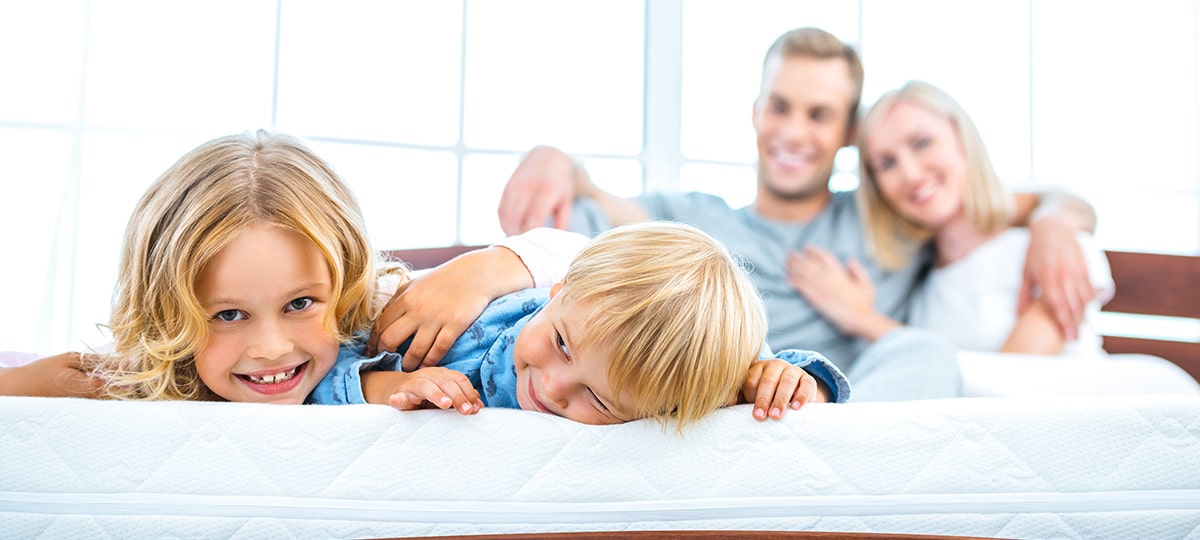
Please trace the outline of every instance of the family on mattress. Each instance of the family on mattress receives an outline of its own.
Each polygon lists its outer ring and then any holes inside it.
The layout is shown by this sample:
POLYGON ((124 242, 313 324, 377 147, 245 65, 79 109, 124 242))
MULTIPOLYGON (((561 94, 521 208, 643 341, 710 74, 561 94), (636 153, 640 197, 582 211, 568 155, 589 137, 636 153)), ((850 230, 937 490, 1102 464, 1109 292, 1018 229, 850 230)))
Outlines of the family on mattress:
POLYGON ((981 395, 972 379, 1008 354, 1010 385, 992 385, 988 395, 1020 395, 1026 382, 1061 395, 1088 393, 1076 372, 1055 370, 1041 361, 1051 357, 1087 358, 1093 393, 1150 393, 1169 388, 1200 395, 1200 386, 1180 371, 1156 370, 1136 388, 1106 360, 1092 318, 1115 291, 1107 260, 1090 235, 1097 222, 1090 204, 1066 192, 1009 193, 992 168, 983 140, 965 110, 940 88, 917 80, 884 94, 859 117, 863 69, 855 50, 819 28, 800 28, 781 35, 767 53, 753 119, 758 151, 757 195, 751 205, 734 209, 718 197, 700 193, 651 193, 624 199, 599 189, 579 162, 553 146, 531 148, 508 180, 499 203, 499 219, 509 238, 420 272, 386 258, 370 240, 350 184, 297 137, 263 131, 219 137, 185 154, 147 189, 128 221, 106 349, 19 359, 0 369, 0 395, 93 398, 126 401, 201 401, 333 405, 383 404, 399 410, 451 409, 468 418, 486 408, 518 409, 597 426, 651 419, 687 437, 690 426, 739 405, 766 430, 807 404, 914 401, 981 395), (860 149, 860 187, 854 192, 832 192, 829 185, 836 151, 849 144, 860 149))

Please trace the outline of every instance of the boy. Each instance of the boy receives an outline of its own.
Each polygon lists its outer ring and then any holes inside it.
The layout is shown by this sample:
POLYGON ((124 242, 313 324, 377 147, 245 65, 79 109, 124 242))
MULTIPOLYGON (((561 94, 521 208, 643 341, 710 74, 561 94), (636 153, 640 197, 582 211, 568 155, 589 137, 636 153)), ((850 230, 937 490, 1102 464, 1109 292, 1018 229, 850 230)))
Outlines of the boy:
POLYGON ((846 401, 850 387, 839 370, 819 354, 793 350, 760 360, 767 330, 762 302, 742 267, 719 242, 694 227, 670 222, 646 222, 613 229, 595 238, 573 261, 564 279, 549 289, 529 289, 496 299, 454 344, 436 367, 424 367, 411 372, 399 372, 400 356, 407 347, 369 359, 358 356, 362 349, 347 352, 309 398, 312 403, 388 403, 405 410, 430 404, 470 414, 485 405, 539 411, 590 424, 615 424, 643 418, 674 419, 680 428, 727 404, 754 401, 758 419, 781 417, 783 410, 814 401, 846 401))

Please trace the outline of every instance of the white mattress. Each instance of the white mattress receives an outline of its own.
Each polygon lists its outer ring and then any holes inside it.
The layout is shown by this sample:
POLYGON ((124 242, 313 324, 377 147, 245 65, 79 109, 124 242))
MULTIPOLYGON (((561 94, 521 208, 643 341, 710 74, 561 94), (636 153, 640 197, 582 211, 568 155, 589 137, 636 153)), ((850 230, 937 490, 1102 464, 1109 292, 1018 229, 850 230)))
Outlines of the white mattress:
POLYGON ((470 418, 443 411, 400 412, 374 405, 332 407, 180 402, 138 403, 49 398, 0 397, 0 530, 5 538, 151 537, 228 538, 293 537, 370 537, 594 530, 717 529, 854 531, 1034 538, 1200 538, 1200 396, 1136 396, 1130 397, 970 398, 890 404, 812 405, 775 423, 753 422, 746 405, 719 411, 680 437, 647 420, 618 426, 588 426, 537 413, 492 408, 470 418))

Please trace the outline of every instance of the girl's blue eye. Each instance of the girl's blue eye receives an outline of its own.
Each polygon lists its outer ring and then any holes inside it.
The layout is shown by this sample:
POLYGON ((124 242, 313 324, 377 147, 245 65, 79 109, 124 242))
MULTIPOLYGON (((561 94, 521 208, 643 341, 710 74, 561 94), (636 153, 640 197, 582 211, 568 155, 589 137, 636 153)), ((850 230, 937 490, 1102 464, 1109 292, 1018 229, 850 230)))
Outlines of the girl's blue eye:
POLYGON ((232 322, 244 319, 245 317, 244 313, 239 310, 233 309, 224 310, 217 313, 211 318, 214 320, 218 320, 224 322, 232 322))
POLYGON ((303 297, 292 300, 288 305, 286 310, 291 311, 298 311, 303 310, 311 306, 315 301, 309 297, 303 297))

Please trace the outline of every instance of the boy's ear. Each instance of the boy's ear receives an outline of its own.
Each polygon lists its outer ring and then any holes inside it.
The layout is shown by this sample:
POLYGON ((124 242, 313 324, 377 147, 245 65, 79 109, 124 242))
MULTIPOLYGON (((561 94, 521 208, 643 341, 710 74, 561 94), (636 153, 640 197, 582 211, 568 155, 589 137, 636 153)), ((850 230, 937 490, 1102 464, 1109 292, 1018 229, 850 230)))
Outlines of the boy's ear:
POLYGON ((549 296, 552 300, 559 292, 563 286, 563 281, 558 281, 550 287, 549 296))

